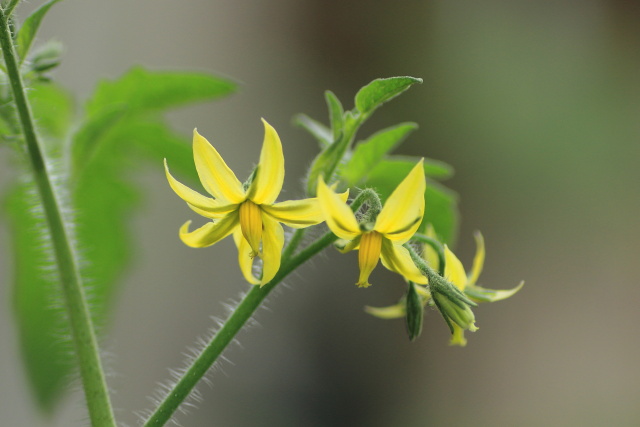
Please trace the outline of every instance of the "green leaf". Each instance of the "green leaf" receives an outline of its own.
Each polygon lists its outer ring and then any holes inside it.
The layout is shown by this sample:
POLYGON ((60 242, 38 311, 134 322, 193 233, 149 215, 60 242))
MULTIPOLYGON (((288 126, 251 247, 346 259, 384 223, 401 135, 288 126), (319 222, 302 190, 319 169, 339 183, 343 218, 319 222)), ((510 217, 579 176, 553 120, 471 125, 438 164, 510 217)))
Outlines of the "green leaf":
POLYGON ((422 79, 407 76, 405 77, 395 77, 375 80, 359 90, 355 97, 355 106, 361 113, 367 115, 384 103, 397 96, 408 89, 412 85, 418 83, 422 83, 422 79))
POLYGON ((25 21, 18 31, 16 39, 16 49, 19 59, 19 63, 22 64, 26 58, 42 20, 51 7, 60 0, 51 0, 42 5, 31 14, 25 21))
POLYGON ((338 141, 341 135, 344 131, 344 110, 342 105, 337 97, 334 93, 330 91, 325 91, 325 97, 330 115, 330 120, 332 132, 333 137, 332 142, 338 141))
MULTIPOLYGON (((427 223, 432 224, 438 236, 442 238, 444 243, 452 244, 455 240, 457 234, 458 222, 457 197, 456 193, 431 179, 427 179, 427 184, 425 192, 425 214, 419 230, 425 231, 427 223)), ((392 161, 384 160, 374 167, 366 179, 360 182, 359 187, 373 187, 379 194, 384 202, 399 184, 408 174, 418 160, 412 161, 392 161)))
POLYGON ((164 110, 196 102, 208 101, 231 94, 237 89, 237 85, 229 80, 202 73, 184 72, 153 72, 138 66, 133 68, 124 75, 116 80, 110 81, 104 80, 99 83, 93 96, 87 105, 88 116, 92 116, 105 110, 110 110, 117 106, 131 113, 138 113, 164 110))
POLYGON ((230 94, 236 89, 235 83, 216 77, 199 73, 173 72, 151 72, 139 67, 135 67, 117 80, 99 82, 94 95, 87 104, 87 118, 74 136, 72 150, 72 162, 74 173, 84 168, 97 153, 106 151, 101 146, 118 123, 128 120, 147 119, 165 110, 190 103, 211 100, 230 94))
POLYGON ((413 123, 403 123, 401 124, 387 128, 374 134, 366 140, 357 144, 350 159, 342 169, 340 176, 341 181, 347 186, 350 187, 358 184, 361 180, 365 179, 367 174, 390 152, 399 146, 409 134, 418 128, 417 124, 413 123))
POLYGON ((406 326, 410 341, 413 341, 421 335, 423 324, 424 311, 421 298, 414 287, 419 286, 410 282, 406 300, 406 326))
POLYGON ((327 147, 333 142, 332 135, 332 131, 323 124, 315 120, 304 114, 299 114, 294 117, 293 123, 309 132, 319 143, 321 150, 327 147))
POLYGON ((59 86, 49 83, 35 83, 31 85, 28 94, 34 117, 37 117, 38 128, 40 132, 45 134, 47 138, 52 138, 60 141, 67 136, 73 117, 75 109, 74 101, 69 93, 59 86))
POLYGON ((307 179, 307 195, 314 197, 316 193, 318 177, 322 176, 327 183, 333 182, 333 176, 327 176, 328 172, 333 169, 336 164, 344 154, 345 148, 345 144, 348 144, 349 140, 343 137, 341 140, 330 145, 316 156, 310 167, 307 179))
POLYGON ((60 290, 54 271, 55 267, 48 231, 40 210, 37 197, 31 183, 21 183, 10 191, 4 201, 4 210, 10 225, 13 259, 9 264, 13 270, 13 305, 21 353, 28 380, 39 408, 45 412, 50 412, 61 397, 60 391, 67 382, 70 366, 67 355, 72 349, 60 337, 64 334, 65 316, 60 300, 60 290))

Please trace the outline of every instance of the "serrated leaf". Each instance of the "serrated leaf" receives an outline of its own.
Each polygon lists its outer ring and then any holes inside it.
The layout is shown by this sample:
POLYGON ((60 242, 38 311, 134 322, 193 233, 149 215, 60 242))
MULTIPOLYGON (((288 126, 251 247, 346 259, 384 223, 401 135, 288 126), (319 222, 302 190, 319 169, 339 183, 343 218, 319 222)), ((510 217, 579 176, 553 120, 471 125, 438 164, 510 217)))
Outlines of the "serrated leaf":
POLYGON ((422 83, 422 79, 406 76, 402 77, 396 77, 374 80, 370 83, 359 90, 355 97, 355 106, 361 113, 367 115, 384 103, 397 96, 408 89, 412 85, 418 83, 422 83))
POLYGON ((400 145, 408 135, 418 127, 416 123, 403 123, 401 124, 387 128, 374 134, 366 140, 357 144, 350 159, 341 172, 340 177, 342 182, 348 187, 356 185, 367 177, 366 176, 388 153, 392 151, 400 145))
POLYGON ((230 81, 202 73, 170 72, 151 72, 137 66, 117 80, 99 82, 94 95, 87 104, 87 118, 75 134, 72 149, 72 164, 75 173, 87 165, 91 158, 104 149, 100 147, 118 123, 125 120, 133 120, 137 117, 148 117, 168 109, 191 103, 213 100, 231 93, 236 89, 236 85, 230 81))
POLYGON ((334 93, 330 91, 325 91, 325 97, 329 112, 332 133, 333 137, 332 142, 336 142, 344 131, 344 109, 342 105, 337 97, 334 93))
POLYGON ((106 109, 111 109, 117 105, 131 113, 149 112, 169 109, 191 103, 212 100, 233 93, 238 86, 229 80, 203 73, 183 72, 159 72, 149 71, 139 66, 133 68, 121 77, 115 80, 104 80, 99 83, 93 96, 87 104, 87 113, 91 116, 106 109))
POLYGON ((16 49, 19 59, 19 64, 22 64, 25 60, 42 20, 51 7, 60 0, 50 0, 49 2, 45 3, 35 10, 25 21, 18 31, 16 38, 16 49))
POLYGON ((304 129, 312 135, 319 143, 321 150, 327 147, 333 142, 332 138, 332 134, 331 130, 321 123, 315 120, 304 114, 299 114, 294 117, 293 123, 298 126, 304 129))

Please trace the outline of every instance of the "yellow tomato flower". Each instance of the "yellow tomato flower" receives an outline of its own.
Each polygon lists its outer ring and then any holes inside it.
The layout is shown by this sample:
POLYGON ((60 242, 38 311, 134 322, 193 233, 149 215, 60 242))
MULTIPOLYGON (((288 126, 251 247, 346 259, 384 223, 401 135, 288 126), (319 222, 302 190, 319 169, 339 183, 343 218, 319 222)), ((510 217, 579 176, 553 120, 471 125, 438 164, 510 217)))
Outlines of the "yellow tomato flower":
POLYGON ((421 160, 398 186, 390 196, 373 224, 359 224, 353 212, 345 202, 325 184, 321 176, 318 185, 318 198, 328 226, 339 237, 349 242, 344 251, 359 249, 360 276, 356 286, 369 287, 368 278, 380 259, 385 267, 404 276, 415 283, 426 284, 427 280, 413 262, 406 248, 402 246, 413 236, 422 221, 424 210, 424 195, 426 183, 424 174, 423 161, 421 160))
MULTIPOLYGON (((476 285, 478 279, 483 267, 485 256, 485 252, 484 239, 479 232, 474 235, 476 242, 477 248, 471 271, 467 274, 461 262, 449 248, 445 245, 445 278, 451 282, 468 296, 472 300, 476 302, 492 302, 502 300, 510 297, 520 290, 524 283, 523 281, 516 287, 510 290, 496 290, 486 289, 476 285)), ((453 324, 453 333, 450 344, 455 345, 465 346, 467 342, 464 336, 464 329, 468 329, 472 331, 477 329, 473 323, 475 318, 466 323, 470 326, 464 328, 454 322, 453 324)))
POLYGON ((196 230, 189 231, 190 220, 180 228, 179 237, 188 246, 198 248, 210 246, 232 233, 238 249, 240 268, 246 280, 253 284, 263 285, 269 282, 279 270, 281 262, 281 254, 284 243, 284 232, 280 223, 296 228, 302 228, 322 222, 324 218, 316 198, 275 203, 282 188, 284 176, 284 158, 280 139, 274 128, 263 119, 265 134, 259 162, 251 181, 243 186, 213 146, 195 130, 193 140, 194 160, 198 175, 204 188, 212 197, 206 197, 177 181, 170 173, 165 159, 166 176, 172 189, 197 213, 212 220, 196 230), (262 276, 260 280, 253 275, 252 268, 255 255, 263 259, 262 276))

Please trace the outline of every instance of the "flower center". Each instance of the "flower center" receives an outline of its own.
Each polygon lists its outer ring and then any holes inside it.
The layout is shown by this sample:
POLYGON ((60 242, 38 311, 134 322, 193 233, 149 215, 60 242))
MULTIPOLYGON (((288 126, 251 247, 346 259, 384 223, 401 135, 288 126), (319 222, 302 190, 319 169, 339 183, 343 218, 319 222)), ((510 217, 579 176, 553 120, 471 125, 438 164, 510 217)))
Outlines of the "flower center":
POLYGON ((357 286, 362 287, 366 287, 370 286, 368 279, 371 273, 376 266, 380 258, 381 250, 382 235, 374 230, 363 234, 360 241, 359 252, 359 259, 360 277, 357 286))
POLYGON ((254 257, 260 254, 260 243, 262 239, 262 230, 263 226, 262 221, 261 210, 259 206, 249 200, 247 200, 241 204, 239 210, 239 214, 241 230, 244 237, 252 248, 253 252, 251 256, 254 257))

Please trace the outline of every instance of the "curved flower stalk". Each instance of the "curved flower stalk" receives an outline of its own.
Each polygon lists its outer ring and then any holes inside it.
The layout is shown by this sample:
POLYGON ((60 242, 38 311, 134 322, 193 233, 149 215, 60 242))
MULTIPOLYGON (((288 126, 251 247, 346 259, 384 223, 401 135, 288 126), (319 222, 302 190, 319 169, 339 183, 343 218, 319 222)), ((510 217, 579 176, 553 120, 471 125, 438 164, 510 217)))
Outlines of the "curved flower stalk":
MULTIPOLYGON (((188 246, 198 248, 210 246, 232 234, 238 250, 238 259, 241 271, 248 282, 262 286, 269 282, 278 272, 281 262, 281 254, 284 243, 284 232, 281 223, 294 228, 302 228, 321 223, 324 219, 317 198, 274 203, 282 188, 284 176, 284 160, 281 142, 276 130, 263 119, 265 134, 259 163, 247 182, 242 184, 212 145, 194 129, 193 142, 194 159, 199 178, 204 188, 212 197, 207 197, 189 188, 175 179, 170 173, 165 159, 166 176, 172 189, 197 213, 212 220, 199 228, 189 232, 190 220, 180 228, 179 237, 188 246), (252 271, 253 259, 257 256, 263 259, 262 279, 255 278, 252 271)), ((349 194, 344 192, 343 199, 349 194)))
POLYGON ((416 283, 426 284, 427 280, 413 262, 406 248, 402 246, 412 237, 421 223, 424 212, 424 194, 426 184, 422 159, 391 194, 377 217, 370 222, 359 224, 354 214, 344 201, 326 185, 321 176, 318 182, 318 198, 327 223, 332 232, 342 239, 350 242, 344 247, 343 252, 358 249, 360 274, 357 286, 366 287, 370 286, 368 278, 380 259, 386 268, 399 274, 416 283))

